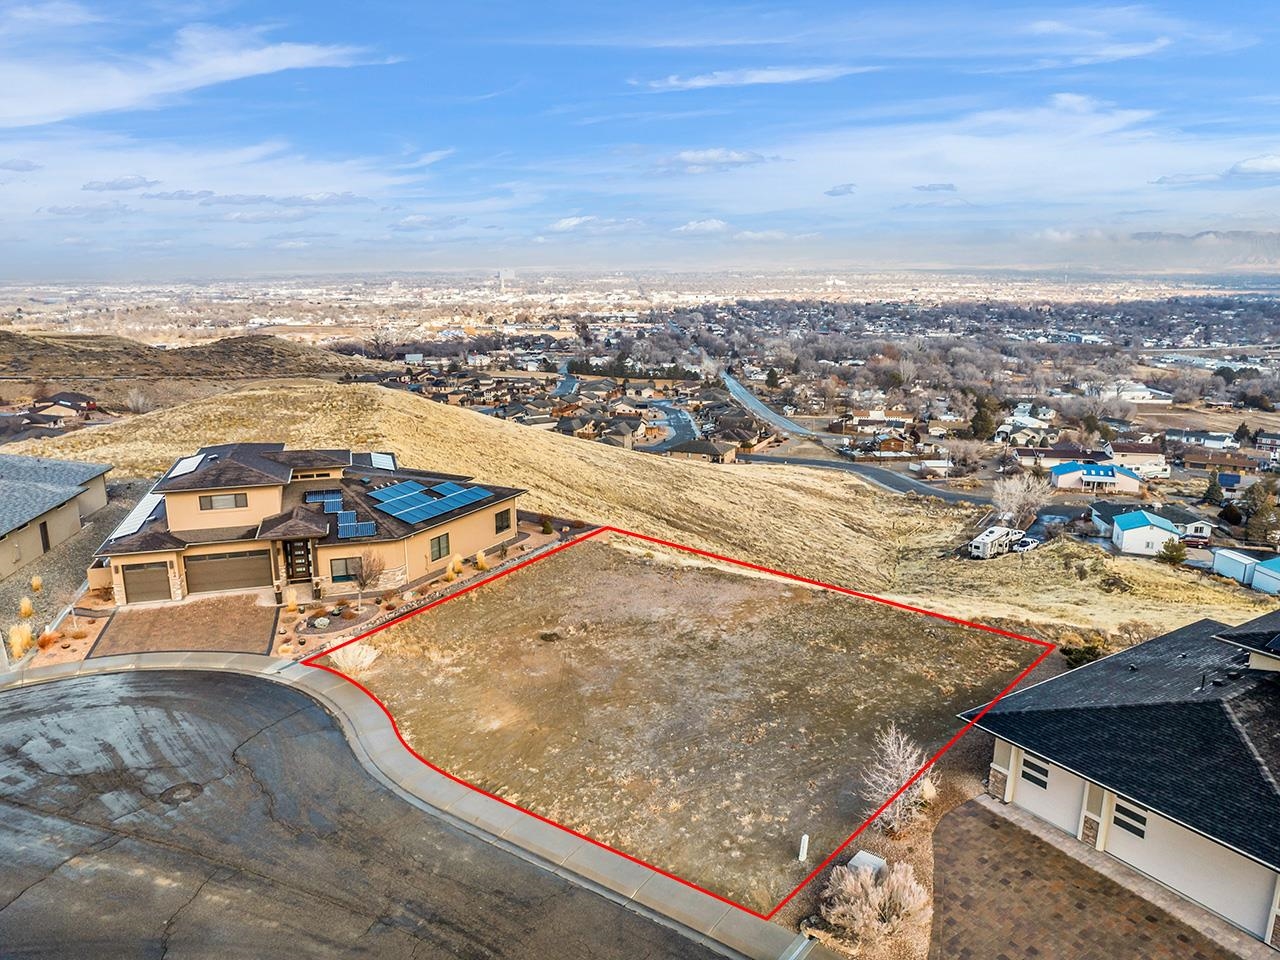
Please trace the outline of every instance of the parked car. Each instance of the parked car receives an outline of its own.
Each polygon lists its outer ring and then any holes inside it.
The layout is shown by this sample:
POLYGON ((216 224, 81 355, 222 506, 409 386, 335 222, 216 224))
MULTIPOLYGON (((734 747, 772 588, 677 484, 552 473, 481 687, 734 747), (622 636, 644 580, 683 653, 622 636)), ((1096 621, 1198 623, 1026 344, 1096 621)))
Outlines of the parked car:
POLYGON ((1011 551, 1017 553, 1023 553, 1035 549, 1041 545, 1041 541, 1037 539, 1029 537, 1025 537, 1012 544, 1011 551))
POLYGON ((1191 548, 1203 548, 1208 546, 1210 542, 1209 538, 1204 536, 1188 535, 1182 537, 1181 541, 1184 546, 1191 548))

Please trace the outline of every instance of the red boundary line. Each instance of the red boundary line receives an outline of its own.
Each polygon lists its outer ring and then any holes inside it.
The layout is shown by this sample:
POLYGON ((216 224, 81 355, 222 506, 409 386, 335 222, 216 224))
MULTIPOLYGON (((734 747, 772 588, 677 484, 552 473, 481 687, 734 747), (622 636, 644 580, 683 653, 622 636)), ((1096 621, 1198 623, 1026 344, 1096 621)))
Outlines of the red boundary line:
POLYGON ((770 920, 859 836, 904 792, 914 784, 1000 700, 1008 694, 1057 648, 1055 644, 862 592, 611 526, 602 526, 389 621, 351 639, 303 659, 302 664, 339 676, 359 689, 380 708, 391 724, 395 736, 408 752, 432 770, 455 782, 502 804, 762 920, 770 920), (458 777, 417 753, 404 738, 394 717, 382 701, 360 682, 331 667, 315 662, 341 648, 358 642, 415 616, 603 533, 614 533, 790 580, 1043 647, 1044 651, 1023 670, 935 753, 892 795, 866 818, 851 835, 838 846, 793 889, 767 913, 761 913, 508 800, 458 777))

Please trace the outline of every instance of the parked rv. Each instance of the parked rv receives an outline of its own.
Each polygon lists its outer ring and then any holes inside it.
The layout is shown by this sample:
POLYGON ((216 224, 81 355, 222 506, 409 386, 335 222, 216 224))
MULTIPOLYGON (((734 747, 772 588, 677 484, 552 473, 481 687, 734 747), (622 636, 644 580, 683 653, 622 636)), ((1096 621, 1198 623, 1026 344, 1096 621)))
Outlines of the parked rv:
POLYGON ((969 552, 971 557, 979 559, 989 559, 1009 552, 1012 547, 1024 537, 1025 530, 997 525, 989 527, 969 543, 969 552))

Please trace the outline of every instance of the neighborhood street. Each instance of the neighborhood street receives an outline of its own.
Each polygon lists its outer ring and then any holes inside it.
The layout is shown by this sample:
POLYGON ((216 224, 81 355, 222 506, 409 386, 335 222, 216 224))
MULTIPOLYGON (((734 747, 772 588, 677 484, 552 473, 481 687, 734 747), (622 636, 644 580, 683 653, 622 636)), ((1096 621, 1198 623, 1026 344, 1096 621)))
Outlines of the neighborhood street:
POLYGON ((0 693, 0 891, 0 950, 6 957, 69 958, 377 957, 382 958, 708 958, 715 955, 665 927, 437 819, 377 783, 356 759, 332 717, 314 700, 271 681, 240 675, 173 671, 81 677, 0 693))
POLYGON ((780 430, 797 437, 818 437, 823 435, 798 424, 767 406, 746 387, 726 371, 721 376, 723 383, 733 399, 755 416, 769 423, 780 430))
POLYGON ((668 437, 657 443, 636 448, 645 452, 662 453, 678 445, 698 438, 699 434, 696 424, 689 413, 675 406, 672 402, 663 400, 651 400, 650 405, 662 411, 665 419, 664 423, 671 431, 668 437))
POLYGON ((899 472, 871 464, 844 460, 832 460, 764 454, 739 454, 737 459, 744 462, 786 464, 840 470, 856 474, 876 485, 899 494, 914 493, 924 496, 936 497, 948 502, 990 505, 991 499, 986 496, 955 491, 939 486, 925 483, 899 472))

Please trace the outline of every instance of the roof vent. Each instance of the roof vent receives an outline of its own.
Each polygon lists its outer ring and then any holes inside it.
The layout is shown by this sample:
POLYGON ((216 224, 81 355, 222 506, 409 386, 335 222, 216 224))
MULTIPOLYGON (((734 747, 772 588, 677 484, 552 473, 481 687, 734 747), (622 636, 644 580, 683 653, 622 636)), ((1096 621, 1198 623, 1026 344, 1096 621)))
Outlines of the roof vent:
POLYGON ((1131 672, 1137 672, 1139 668, 1137 664, 1132 664, 1132 663, 1128 665, 1128 670, 1131 672))

